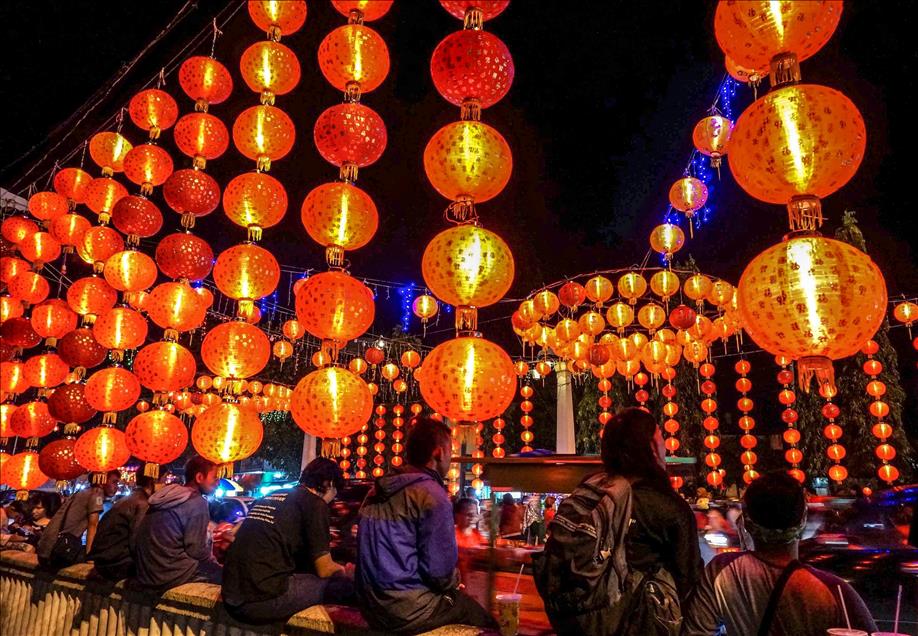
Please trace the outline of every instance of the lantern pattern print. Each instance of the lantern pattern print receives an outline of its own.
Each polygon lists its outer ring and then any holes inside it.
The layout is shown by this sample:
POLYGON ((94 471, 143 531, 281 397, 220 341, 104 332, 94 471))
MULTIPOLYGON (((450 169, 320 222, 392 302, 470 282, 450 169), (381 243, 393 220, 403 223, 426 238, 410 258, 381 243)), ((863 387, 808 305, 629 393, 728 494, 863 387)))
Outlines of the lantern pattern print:
POLYGON ((102 473, 119 468, 125 465, 130 458, 131 452, 127 445, 124 432, 108 426, 102 426, 85 431, 76 441, 74 448, 74 452, 77 462, 89 472, 102 473))
POLYGON ((867 356, 862 368, 868 379, 866 386, 866 392, 872 400, 868 407, 869 414, 877 420, 871 429, 871 433, 879 441, 875 449, 875 454, 880 463, 876 473, 879 479, 890 485, 899 478, 899 469, 891 463, 897 454, 895 448, 890 442, 893 431, 892 426, 886 421, 890 413, 890 406, 883 398, 887 391, 886 384, 878 378, 883 371, 883 364, 873 356, 879 352, 879 345, 873 340, 868 340, 860 351, 867 356))
MULTIPOLYGON (((132 455, 149 464, 161 465, 174 461, 184 452, 188 442, 188 432, 183 422, 176 416, 164 410, 155 409, 135 416, 128 424, 125 430, 125 441, 132 455)), ((143 474, 159 473, 157 468, 146 467, 143 474)))
POLYGON ((389 73, 389 52, 384 40, 374 29, 361 24, 348 24, 332 30, 321 42, 318 49, 319 67, 326 80, 333 86, 344 93, 356 90, 360 93, 368 93, 378 88, 389 73))
POLYGON ((445 100, 459 107, 472 99, 481 108, 487 108, 499 101, 507 94, 513 81, 515 69, 509 49, 498 37, 486 31, 473 29, 466 29, 449 35, 438 44, 431 58, 431 73, 436 89, 445 100))
POLYGON ((218 324, 207 333, 201 345, 201 357, 207 367, 212 373, 226 378, 243 379, 259 373, 267 364, 271 351, 270 342, 262 330, 245 322, 231 321, 218 324))
POLYGON ((260 229, 274 226, 285 216, 288 203, 287 193, 280 181, 263 172, 247 172, 234 177, 227 185, 223 194, 223 208, 228 218, 237 225, 250 229, 250 237, 256 240, 260 237, 260 232, 251 232, 252 228, 260 229))
POLYGON ((443 196, 451 201, 470 200, 476 203, 487 201, 498 195, 508 183, 512 170, 512 154, 508 144, 499 132, 486 124, 476 121, 459 121, 448 124, 435 133, 424 150, 424 167, 431 185, 443 196))
MULTIPOLYGON (((278 42, 266 40, 255 43, 247 48, 243 53, 240 60, 240 72, 249 89, 257 93, 268 93, 272 95, 285 95, 294 89, 300 80, 301 70, 296 54, 288 47, 278 42)), ((263 103, 273 103, 273 98, 263 103)))
POLYGON ((224 402, 210 407, 195 419, 191 432, 191 441, 196 451, 203 457, 217 464, 226 464, 242 460, 252 455, 260 447, 263 437, 263 426, 257 411, 252 407, 228 402, 224 402))
POLYGON ((206 161, 218 158, 226 151, 229 145, 229 132, 224 123, 218 118, 205 112, 196 112, 184 115, 176 124, 173 131, 175 143, 181 152, 194 160, 194 167, 200 170, 206 166, 206 161))
POLYGON ((246 318, 252 310, 252 301, 261 299, 270 294, 276 289, 280 278, 280 267, 272 252, 256 245, 244 243, 227 249, 219 255, 213 269, 214 282, 224 295, 239 301, 239 315, 246 318))
POLYGON ((85 396, 88 403, 98 411, 110 414, 127 409, 135 404, 141 393, 141 386, 139 380, 132 372, 120 367, 109 367, 96 372, 88 378, 85 388, 85 396))
POLYGON ((343 343, 358 337, 367 331, 372 324, 375 316, 375 306, 371 290, 363 283, 343 272, 331 271, 314 275, 307 279, 296 296, 296 305, 297 319, 308 332, 317 338, 343 343))
POLYGON ((296 423, 305 432, 318 437, 333 439, 356 433, 371 418, 373 407, 373 398, 365 382, 358 376, 347 370, 338 367, 328 366, 311 372, 298 383, 293 392, 291 407, 291 413, 296 423))
POLYGON ((333 182, 320 185, 314 189, 306 196, 301 209, 301 220, 310 237, 325 248, 339 248, 347 251, 358 249, 366 245, 376 233, 379 221, 376 205, 366 192, 354 185, 346 182, 333 182))
POLYGON ((325 161, 340 167, 346 164, 352 164, 360 168, 373 164, 379 159, 385 149, 387 141, 387 134, 384 122, 378 114, 367 106, 357 103, 345 103, 330 107, 319 116, 314 127, 314 141, 319 152, 325 161))
POLYGON ((178 106, 174 98, 166 92, 157 88, 141 90, 130 101, 128 108, 129 115, 134 124, 143 130, 148 131, 150 139, 157 139, 161 131, 173 127, 178 117, 178 106))
POLYGON ((76 441, 72 438, 68 437, 52 441, 44 446, 39 453, 38 460, 39 469, 49 478, 59 482, 64 482, 76 479, 84 473, 85 469, 77 461, 74 449, 76 441))
POLYGON ((155 257, 156 263, 163 274, 173 279, 185 279, 193 281, 202 280, 209 275, 213 266, 214 255, 210 246, 205 240, 185 232, 171 234, 161 239, 156 248, 155 257))
POLYGON ((196 370, 195 356, 186 348, 176 342, 156 342, 148 345, 139 350, 134 360, 133 368, 139 382, 146 388, 159 393, 175 392, 192 385, 196 370))
POLYGON ((185 60, 180 67, 178 76, 180 85, 188 97, 197 102, 200 110, 206 111, 208 106, 212 104, 218 104, 226 100, 232 92, 233 84, 231 75, 223 64, 211 57, 201 56, 194 56, 185 60))

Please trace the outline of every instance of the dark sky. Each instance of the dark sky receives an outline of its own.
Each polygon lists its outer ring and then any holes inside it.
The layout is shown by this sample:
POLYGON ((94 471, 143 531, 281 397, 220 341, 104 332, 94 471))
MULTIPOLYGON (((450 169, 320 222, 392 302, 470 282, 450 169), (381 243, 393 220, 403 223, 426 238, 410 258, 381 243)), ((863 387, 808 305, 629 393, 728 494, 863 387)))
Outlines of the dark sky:
MULTIPOLYGON (((509 96, 482 116, 506 137, 514 153, 514 173, 504 193, 478 208, 484 225, 504 236, 516 255, 517 278, 510 293, 514 298, 567 275, 641 262, 650 230, 663 216, 671 183, 680 176, 691 148, 691 128, 706 112, 723 72, 722 56, 713 37, 714 2, 543 2, 514 0, 507 11, 486 26, 507 43, 515 59, 516 77, 509 96)), ((910 1, 846 3, 840 26, 826 48, 802 65, 804 79, 840 89, 858 105, 868 124, 867 154, 855 179, 823 203, 830 235, 846 208, 856 210, 871 253, 886 275, 890 294, 918 291, 918 237, 914 209, 916 119, 914 115, 918 13, 910 1)), ((38 142, 38 152, 0 173, 0 184, 9 189, 62 133, 47 136, 158 32, 184 3, 179 0, 145 2, 20 0, 4 2, 0 11, 6 54, 0 78, 5 123, 0 129, 3 167, 38 142)), ((438 41, 461 25, 433 0, 398 0, 390 14, 373 24, 391 48, 392 69, 383 86, 363 99, 386 120, 389 145, 381 161, 361 171, 359 183, 378 203, 381 227, 371 245, 351 255, 353 274, 420 283, 420 256, 428 240, 445 226, 440 215, 446 203, 427 182, 421 160, 424 144, 439 127, 458 118, 458 110, 436 94, 429 75, 429 58, 438 41)), ((276 101, 298 123, 295 150, 270 171, 285 184, 292 204, 282 225, 266 230, 264 242, 284 265, 322 267, 322 250, 309 240, 299 220, 299 205, 310 188, 336 177, 336 170, 321 160, 312 142, 312 126, 320 112, 341 97, 321 76, 315 58, 319 40, 345 20, 328 3, 312 0, 304 29, 282 41, 299 54, 304 74, 298 89, 276 101)), ((705 272, 736 282, 746 262, 786 231, 785 210, 757 202, 736 187, 726 166, 713 196, 713 217, 686 248, 705 272)), ((201 0, 191 14, 147 56, 60 148, 70 150, 110 116, 227 3, 201 0)), ((230 126, 237 112, 258 102, 237 73, 241 51, 262 36, 242 9, 224 30, 216 54, 231 70, 237 85, 230 100, 211 109, 230 126)), ((229 223, 220 211, 199 221, 199 231, 219 250, 243 239, 245 231, 229 223)), ((207 168, 222 184, 252 165, 232 148, 207 168)), ((376 330, 385 331, 397 321, 397 308, 380 308, 376 330)), ((172 77, 165 84, 185 113, 193 106, 172 77)), ((507 321, 486 328, 486 333, 509 344, 507 321)), ((510 314, 510 304, 482 311, 482 320, 510 314)), ((751 100, 751 90, 741 86, 736 98, 736 114, 751 100)), ((168 232, 177 228, 177 217, 162 204, 168 232)), ((123 130, 134 143, 144 135, 128 121, 123 130)), ((176 166, 186 167, 188 160, 175 151, 176 166)), ((37 175, 50 168, 57 153, 36 171, 37 175)), ((209 41, 195 53, 208 52, 209 41)))

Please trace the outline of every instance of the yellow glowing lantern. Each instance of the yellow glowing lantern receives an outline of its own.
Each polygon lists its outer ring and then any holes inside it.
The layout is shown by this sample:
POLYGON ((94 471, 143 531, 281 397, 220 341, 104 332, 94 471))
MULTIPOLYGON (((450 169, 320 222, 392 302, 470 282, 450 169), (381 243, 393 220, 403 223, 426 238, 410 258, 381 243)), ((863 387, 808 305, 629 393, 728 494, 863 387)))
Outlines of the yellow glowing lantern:
POLYGON ((711 279, 704 275, 699 273, 688 277, 683 285, 683 293, 689 298, 696 301, 700 306, 704 300, 711 292, 713 285, 711 279))
POLYGON ((138 312, 126 307, 116 307, 98 316, 92 327, 93 335, 98 343, 118 354, 126 350, 138 348, 145 342, 148 330, 147 320, 138 312))
POLYGON ((586 333, 592 336, 596 336, 600 334, 605 327, 606 323, 601 314, 594 311, 590 311, 581 315, 578 320, 579 327, 582 333, 586 333))
POLYGON ((478 203, 489 200, 501 192, 509 180, 512 169, 512 154, 506 141, 497 130, 479 121, 458 121, 442 127, 431 139, 424 150, 424 165, 429 181, 441 195, 453 201, 469 200, 478 203))
POLYGON ((700 209, 705 205, 708 196, 708 192, 707 188, 702 181, 694 177, 683 177, 675 182, 670 189, 669 196, 670 202, 673 208, 682 212, 690 219, 696 211, 700 209))
POLYGON ((288 200, 286 191, 280 181, 263 172, 247 172, 234 177, 226 186, 223 196, 223 207, 228 218, 236 224, 249 229, 249 239, 258 240, 261 236, 261 229, 276 225, 283 217, 287 210, 288 200))
POLYGON ((425 294, 415 298, 412 304, 412 310, 415 315, 421 319, 422 323, 426 323, 438 313, 438 304, 435 298, 429 295, 425 294))
POLYGON ((681 249, 685 241, 685 236, 683 231, 677 225, 666 223, 655 227, 650 236, 650 244, 652 249, 662 255, 667 260, 671 260, 673 254, 681 249))
POLYGON ((321 438, 338 438, 355 433, 371 418, 373 406, 373 398, 369 387, 360 377, 349 371, 338 367, 329 366, 312 372, 304 377, 297 385, 293 391, 291 402, 291 413, 298 426, 307 433, 321 438))
POLYGON ((291 118, 282 110, 273 106, 263 104, 248 108, 237 116, 232 129, 233 140, 236 147, 244 156, 257 162, 257 166, 260 171, 266 171, 270 169, 272 161, 279 160, 288 154, 293 146, 295 138, 295 127, 291 118))
POLYGON ((607 278, 601 275, 597 275, 589 279, 585 285, 585 289, 586 297, 600 307, 604 303, 609 300, 614 292, 614 288, 611 281, 607 278))
POLYGON ((319 44, 318 55, 320 69, 328 82, 340 91, 351 92, 358 90, 362 93, 367 93, 377 88, 388 75, 390 63, 388 49, 382 37, 374 30, 362 24, 348 24, 333 30, 319 44))
POLYGON ((318 338, 342 343, 358 337, 367 331, 372 324, 375 316, 375 306, 371 290, 360 281, 342 272, 330 271, 310 276, 296 294, 296 308, 297 318, 306 331, 318 338))
POLYGON ((149 289, 155 282, 158 272, 155 261, 149 256, 136 250, 125 250, 111 255, 105 262, 103 273, 106 281, 114 289, 125 292, 132 292, 149 289))
POLYGON ((648 303, 640 308, 637 315, 639 324, 649 331, 652 336, 658 328, 663 325, 666 320, 667 314, 666 310, 662 307, 654 303, 648 303))
POLYGON ((634 320, 634 311, 632 307, 620 302, 618 302, 609 307, 606 313, 606 320, 610 326, 618 330, 621 335, 624 328, 632 324, 634 320))
POLYGON ((722 308, 730 304, 733 299, 735 291, 733 285, 722 280, 717 280, 712 283, 711 288, 706 297, 706 300, 719 308, 722 308))
POLYGON ((912 323, 918 318, 918 304, 909 301, 905 301, 897 304, 894 308, 893 314, 895 319, 909 327, 911 327, 912 323))
POLYGON ((270 356, 271 346, 267 336, 258 328, 245 322, 229 321, 217 325, 208 332, 201 345, 201 357, 209 370, 214 374, 228 378, 243 379, 256 374, 264 368, 270 356))
POLYGON ((666 301, 674 294, 680 290, 680 281, 677 275, 671 271, 667 270, 662 270, 655 273, 650 280, 650 287, 653 293, 660 297, 662 300, 666 301))
POLYGON ((560 307, 560 300, 555 293, 549 290, 542 290, 534 296, 533 301, 535 309, 540 313, 544 319, 554 314, 560 307))
POLYGON ((110 176, 115 172, 122 172, 125 158, 133 147, 131 143, 119 133, 113 132, 101 132, 92 137, 89 144, 90 155, 94 162, 101 168, 104 176, 110 176))
POLYGON ((243 243, 227 249, 218 256, 213 271, 214 281, 220 291, 230 298, 239 301, 239 315, 247 317, 253 309, 253 302, 269 295, 275 290, 280 278, 280 266, 271 252, 255 244, 243 243))
POLYGON ((254 91, 263 95, 262 102, 268 104, 273 103, 273 96, 286 94, 293 90, 299 81, 301 74, 300 64, 294 51, 279 42, 263 40, 249 46, 243 53, 240 59, 240 72, 249 88, 254 91))
POLYGON ((647 289, 647 281, 642 275, 636 272, 628 272, 620 277, 617 283, 617 287, 620 295, 629 301, 629 304, 634 305, 639 297, 643 296, 647 289))
POLYGON ((254 453, 260 446, 263 436, 263 427, 258 413, 253 407, 225 402, 208 407, 206 411, 197 417, 191 431, 191 441, 196 451, 203 457, 217 464, 226 464, 245 459, 254 453))
POLYGON ((328 262, 338 267, 343 259, 342 251, 359 249, 368 243, 378 229, 378 213, 374 202, 366 192, 356 186, 346 182, 334 182, 320 185, 311 191, 304 200, 301 210, 301 220, 310 237, 326 249, 328 262))

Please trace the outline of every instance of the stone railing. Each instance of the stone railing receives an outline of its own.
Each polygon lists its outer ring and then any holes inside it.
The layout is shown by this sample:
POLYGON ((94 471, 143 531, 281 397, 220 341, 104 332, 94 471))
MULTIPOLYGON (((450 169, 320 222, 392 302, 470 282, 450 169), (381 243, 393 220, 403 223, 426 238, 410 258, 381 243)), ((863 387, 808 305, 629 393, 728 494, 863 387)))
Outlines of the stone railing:
MULTIPOLYGON (((228 616, 221 603, 219 586, 205 583, 191 583, 177 587, 159 597, 124 589, 123 582, 111 584, 95 578, 90 564, 78 564, 52 574, 38 569, 36 555, 17 551, 0 551, 0 636, 301 636, 319 634, 343 634, 371 636, 381 633, 370 629, 356 609, 337 606, 314 606, 295 615, 285 624, 254 626, 239 623, 228 616)), ((466 626, 449 626, 427 633, 433 636, 478 636, 482 631, 466 626)))

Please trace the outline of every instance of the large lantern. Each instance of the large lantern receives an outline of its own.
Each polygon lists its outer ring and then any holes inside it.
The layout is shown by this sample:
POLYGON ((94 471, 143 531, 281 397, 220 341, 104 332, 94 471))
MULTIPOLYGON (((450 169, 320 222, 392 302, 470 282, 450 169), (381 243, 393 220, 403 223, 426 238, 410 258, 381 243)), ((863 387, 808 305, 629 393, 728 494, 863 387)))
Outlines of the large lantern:
POLYGON ((194 381, 196 366, 194 355, 186 348, 176 342, 154 342, 139 350, 134 361, 133 369, 140 383, 145 387, 155 392, 165 393, 179 390, 191 386, 194 381))
POLYGON ((430 68, 435 87, 442 97, 454 105, 461 106, 472 100, 481 108, 486 108, 501 100, 510 89, 514 75, 514 65, 509 49, 498 37, 489 32, 477 29, 464 29, 449 35, 438 44, 431 58, 430 68))
POLYGON ((365 381, 350 371, 337 367, 325 367, 309 373, 298 383, 293 392, 291 407, 291 413, 298 426, 307 433, 321 438, 338 438, 355 433, 369 420, 372 414, 373 398, 365 381))
POLYGON ((30 490, 34 490, 48 481, 48 476, 42 472, 39 466, 39 453, 32 451, 26 451, 11 456, 2 464, 3 474, 2 482, 17 490, 17 499, 27 499, 30 490))
POLYGON ((501 347, 483 338, 467 336, 446 341, 433 349, 424 360, 423 371, 418 377, 422 395, 429 406, 442 415, 456 421, 482 421, 499 416, 510 404, 515 394, 517 382, 513 361, 501 347))
POLYGON ((141 194, 150 195, 154 186, 162 185, 172 173, 174 168, 173 162, 168 152, 158 146, 148 143, 137 146, 129 152, 125 159, 124 166, 125 176, 133 183, 141 186, 141 194))
POLYGON ((367 93, 376 89, 385 79, 389 71, 390 62, 388 49, 383 39, 375 30, 362 24, 347 24, 331 31, 320 43, 318 51, 319 66, 327 81, 341 92, 351 92, 356 88, 362 93, 367 93))
POLYGON ((101 177, 92 180, 86 190, 86 204, 91 210, 97 214, 100 222, 107 222, 110 214, 116 203, 122 198, 129 195, 127 189, 120 183, 109 177, 101 177))
POLYGON ((271 348, 269 340, 262 330, 245 322, 229 321, 217 325, 208 332, 201 345, 201 356, 208 369, 216 375, 228 378, 243 379, 256 374, 264 368, 270 358, 271 348))
POLYGON ((128 140, 119 133, 115 132, 102 132, 96 134, 90 139, 89 152, 92 159, 102 169, 103 175, 110 176, 114 172, 122 172, 124 161, 132 146, 128 140))
POLYGON ((301 70, 297 57, 293 50, 278 42, 267 40, 263 40, 248 47, 243 53, 240 59, 240 72, 248 87, 254 92, 269 95, 264 103, 273 103, 273 96, 286 94, 293 90, 300 80, 301 70))
POLYGON ((104 279, 94 276, 78 279, 71 284, 67 291, 67 302, 71 309, 78 314, 92 321, 100 314, 111 309, 117 300, 117 293, 104 279))
POLYGON ((149 131, 151 140, 157 138, 162 130, 168 129, 176 122, 178 115, 178 106, 174 98, 165 91, 155 88, 141 90, 130 101, 128 109, 132 122, 143 130, 149 131))
POLYGON ((387 135, 384 122, 374 110, 360 103, 344 103, 327 108, 318 118, 314 127, 314 141, 321 156, 328 162, 339 167, 348 164, 358 167, 365 167, 377 161, 386 147, 387 135))
POLYGON ((161 271, 167 276, 174 279, 186 279, 194 281, 203 279, 209 274, 213 266, 214 255, 210 246, 205 240, 186 232, 169 234, 163 238, 157 246, 155 254, 156 263, 161 271))
POLYGON ((885 281, 879 269, 867 255, 846 243, 817 235, 791 233, 780 243, 765 250, 746 267, 737 289, 737 302, 745 329, 755 342, 769 353, 797 361, 801 386, 807 390, 814 374, 820 384, 834 385, 832 361, 853 355, 874 335, 884 319, 887 297, 885 281))
POLYGON ((48 398, 47 406, 49 415, 59 421, 65 423, 65 433, 68 432, 67 424, 81 424, 86 422, 96 415, 97 411, 87 401, 85 395, 85 385, 78 382, 57 387, 48 398))
POLYGON ((146 340, 148 329, 147 320, 138 312, 127 307, 117 307, 99 316, 93 326, 93 334, 98 343, 116 353, 116 359, 124 351, 140 347, 146 340))
POLYGON ((91 328, 82 328, 71 331, 62 337, 58 343, 57 352, 66 363, 76 369, 87 369, 100 365, 105 359, 108 352, 95 338, 91 328))
POLYGON ((47 353, 34 356, 28 359, 23 366, 23 375, 32 387, 41 388, 48 388, 57 386, 63 383, 70 370, 68 365, 56 353, 47 353))
POLYGON ((68 212, 68 203, 66 197, 55 192, 47 191, 40 191, 32 195, 28 201, 28 208, 30 213, 36 218, 43 221, 50 221, 68 212))
POLYGON ((128 424, 125 431, 125 441, 130 452, 139 459, 147 463, 144 469, 144 474, 158 478, 159 465, 168 463, 178 458, 184 451, 188 442, 188 433, 186 427, 179 418, 165 410, 156 409, 142 413, 132 419, 128 424))
POLYGON ((152 236, 159 232, 163 223, 163 217, 158 207, 150 200, 141 196, 132 195, 123 198, 117 203, 112 211, 112 222, 118 230, 129 236, 133 243, 137 243, 139 238, 152 236))
POLYGON ((96 372, 87 379, 85 390, 85 396, 88 403, 97 410, 105 413, 104 421, 113 421, 116 412, 127 409, 136 403, 141 391, 141 386, 136 376, 128 370, 118 367, 109 367, 96 372))
POLYGON ((174 172, 164 184, 163 189, 163 195, 166 202, 173 210, 182 215, 182 227, 193 227, 195 218, 207 215, 214 211, 220 202, 220 188, 215 179, 201 170, 183 169, 174 172))
POLYGON ((76 441, 74 445, 74 452, 77 462, 88 471, 96 473, 104 473, 124 466, 130 458, 131 452, 127 445, 124 432, 107 426, 101 426, 84 432, 76 441))
POLYGON ((218 118, 205 112, 196 112, 184 115, 176 124, 173 132, 176 145, 183 154, 193 158, 195 168, 202 169, 206 166, 206 161, 218 158, 227 150, 229 143, 229 132, 223 122, 218 118))
POLYGON ((301 220, 310 237, 327 249, 327 259, 331 265, 340 265, 343 261, 343 251, 357 249, 367 244, 376 232, 378 225, 378 213, 374 202, 366 192, 356 186, 346 182, 334 182, 320 185, 312 190, 306 197, 301 208, 301 220))
MULTIPOLYGON (((178 282, 167 282, 154 287, 150 293, 146 304, 148 316, 161 328, 178 332, 184 332, 198 327, 204 322, 208 306, 188 283, 178 282)), ((178 334, 172 333, 166 333, 167 339, 173 339, 178 334)))
POLYGON ((15 245, 19 245, 28 237, 37 232, 39 228, 35 222, 22 216, 9 216, 0 223, 0 231, 4 239, 15 245))
POLYGON ((232 90, 233 84, 231 75, 226 67, 218 61, 211 57, 201 56, 193 56, 184 61, 179 70, 179 82, 183 90, 189 97, 197 102, 196 108, 206 111, 209 104, 217 104, 227 100, 232 90))
POLYGON ((255 244, 244 243, 228 248, 218 256, 213 272, 214 281, 220 291, 228 297, 239 301, 239 315, 246 317, 251 313, 253 301, 266 297, 275 290, 280 278, 280 266, 271 252, 255 244))
POLYGON ((251 107, 239 114, 234 123, 232 133, 235 146, 245 157, 257 162, 258 169, 264 171, 269 170, 272 162, 281 159, 289 153, 293 146, 295 138, 295 127, 291 118, 281 108, 263 104, 251 107))
POLYGON ((18 406, 10 418, 10 428, 13 434, 23 438, 39 438, 51 434, 57 425, 57 420, 49 414, 47 403, 39 401, 33 401, 18 406))
POLYGON ((32 263, 37 268, 39 268, 45 263, 53 262, 61 255, 61 244, 48 232, 39 231, 31 234, 18 244, 18 249, 20 253, 24 258, 32 263))
POLYGON ((468 200, 477 203, 487 201, 501 192, 509 180, 512 170, 512 154, 508 144, 497 130, 479 121, 457 121, 445 126, 435 133, 425 148, 423 160, 426 173, 433 187, 443 196, 452 201, 468 200))
POLYGON ((72 213, 68 213, 55 218, 49 223, 49 231, 53 237, 59 241, 63 249, 67 253, 71 253, 76 246, 79 245, 85 232, 92 226, 86 218, 81 215, 72 213))
POLYGON ((54 190, 75 204, 85 203, 88 187, 93 177, 87 172, 79 168, 71 167, 62 169, 55 174, 53 181, 54 190))
POLYGON ((76 459, 74 450, 75 442, 73 438, 67 437, 58 440, 52 441, 45 445, 39 453, 38 462, 40 470, 56 482, 65 482, 75 479, 83 474, 85 470, 76 459))
POLYGON ((305 329, 314 336, 323 340, 331 340, 342 343, 358 337, 367 331, 372 324, 375 316, 375 306, 372 293, 366 285, 345 273, 336 271, 329 271, 312 276, 306 280, 296 295, 296 311, 298 320, 305 329))
POLYGON ((252 240, 260 239, 262 228, 274 226, 284 217, 288 203, 287 193, 281 182, 266 173, 255 171, 241 174, 232 179, 227 185, 223 194, 223 208, 228 218, 236 224, 249 229, 249 235, 252 240))
POLYGON ((263 437, 263 427, 257 411, 253 407, 224 402, 210 407, 195 419, 191 432, 191 440, 195 449, 202 457, 218 464, 227 464, 247 458, 259 448, 263 437))
POLYGON ((8 290, 11 297, 32 305, 40 303, 46 299, 50 292, 50 285, 46 279, 38 273, 26 270, 18 273, 13 277, 8 284, 8 290))
POLYGON ((113 289, 125 292, 131 292, 145 290, 152 286, 156 279, 158 272, 155 262, 151 257, 139 251, 133 250, 126 250, 112 255, 106 260, 103 272, 105 279, 113 289))
POLYGON ((82 238, 78 252, 83 260, 94 265, 95 271, 101 272, 107 259, 114 254, 124 250, 124 242, 122 236, 114 229, 106 225, 99 225, 87 229, 82 238))

